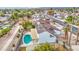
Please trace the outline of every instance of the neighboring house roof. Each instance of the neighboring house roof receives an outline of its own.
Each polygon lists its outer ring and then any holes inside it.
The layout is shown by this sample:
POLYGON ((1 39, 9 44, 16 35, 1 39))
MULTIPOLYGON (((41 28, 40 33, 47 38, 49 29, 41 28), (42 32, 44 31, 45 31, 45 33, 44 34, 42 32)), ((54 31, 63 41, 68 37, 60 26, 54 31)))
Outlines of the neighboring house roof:
POLYGON ((6 21, 7 19, 7 17, 0 17, 0 21, 6 21))
POLYGON ((39 36, 39 41, 37 42, 41 43, 45 43, 48 42, 49 43, 56 42, 56 37, 48 32, 45 31, 45 32, 40 33, 39 36))

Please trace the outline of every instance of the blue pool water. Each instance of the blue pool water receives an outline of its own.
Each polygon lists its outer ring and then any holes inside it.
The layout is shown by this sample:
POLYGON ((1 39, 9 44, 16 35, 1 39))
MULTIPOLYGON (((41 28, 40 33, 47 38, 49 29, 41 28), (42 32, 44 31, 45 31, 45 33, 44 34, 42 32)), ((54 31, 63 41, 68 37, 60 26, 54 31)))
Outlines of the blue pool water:
POLYGON ((25 36, 24 34, 23 40, 24 44, 29 44, 32 40, 31 35, 27 34, 25 36))

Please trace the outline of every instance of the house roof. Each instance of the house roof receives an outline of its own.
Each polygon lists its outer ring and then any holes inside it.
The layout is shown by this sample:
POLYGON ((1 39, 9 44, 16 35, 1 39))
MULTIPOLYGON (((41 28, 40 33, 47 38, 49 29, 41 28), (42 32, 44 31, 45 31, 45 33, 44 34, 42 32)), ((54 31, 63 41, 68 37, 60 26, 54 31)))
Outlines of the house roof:
POLYGON ((48 43, 52 42, 56 42, 56 37, 48 32, 45 31, 45 32, 40 33, 39 36, 39 43, 44 43, 48 42, 48 43))
POLYGON ((6 21, 7 19, 7 17, 0 17, 0 21, 6 21))

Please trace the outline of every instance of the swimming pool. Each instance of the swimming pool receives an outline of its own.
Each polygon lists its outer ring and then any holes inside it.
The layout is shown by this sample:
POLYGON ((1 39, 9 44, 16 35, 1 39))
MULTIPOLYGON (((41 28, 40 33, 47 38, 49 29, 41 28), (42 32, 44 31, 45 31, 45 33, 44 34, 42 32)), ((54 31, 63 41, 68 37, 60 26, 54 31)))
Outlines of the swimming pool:
POLYGON ((23 43, 25 44, 29 44, 32 40, 32 38, 30 34, 25 34, 23 37, 23 43))

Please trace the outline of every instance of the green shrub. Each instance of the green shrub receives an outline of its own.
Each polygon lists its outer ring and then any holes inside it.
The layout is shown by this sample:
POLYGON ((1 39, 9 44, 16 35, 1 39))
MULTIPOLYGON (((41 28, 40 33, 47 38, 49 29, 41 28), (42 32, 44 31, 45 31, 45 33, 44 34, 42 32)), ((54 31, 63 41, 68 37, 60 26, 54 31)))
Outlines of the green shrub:
POLYGON ((57 46, 53 44, 52 45, 49 43, 42 43, 44 44, 40 44, 36 46, 33 50, 36 51, 66 51, 66 49, 61 45, 57 45, 57 46))
POLYGON ((8 32, 12 29, 10 28, 4 28, 6 29, 2 29, 0 32, 0 37, 1 37, 6 34, 8 33, 6 32, 8 32))
POLYGON ((27 30, 28 29, 35 28, 35 26, 31 24, 33 23, 31 22, 27 21, 29 22, 23 22, 22 24, 23 28, 27 30))
POLYGON ((49 43, 43 43, 45 44, 41 44, 35 47, 34 50, 35 51, 54 51, 55 50, 54 45, 50 45, 49 43))

